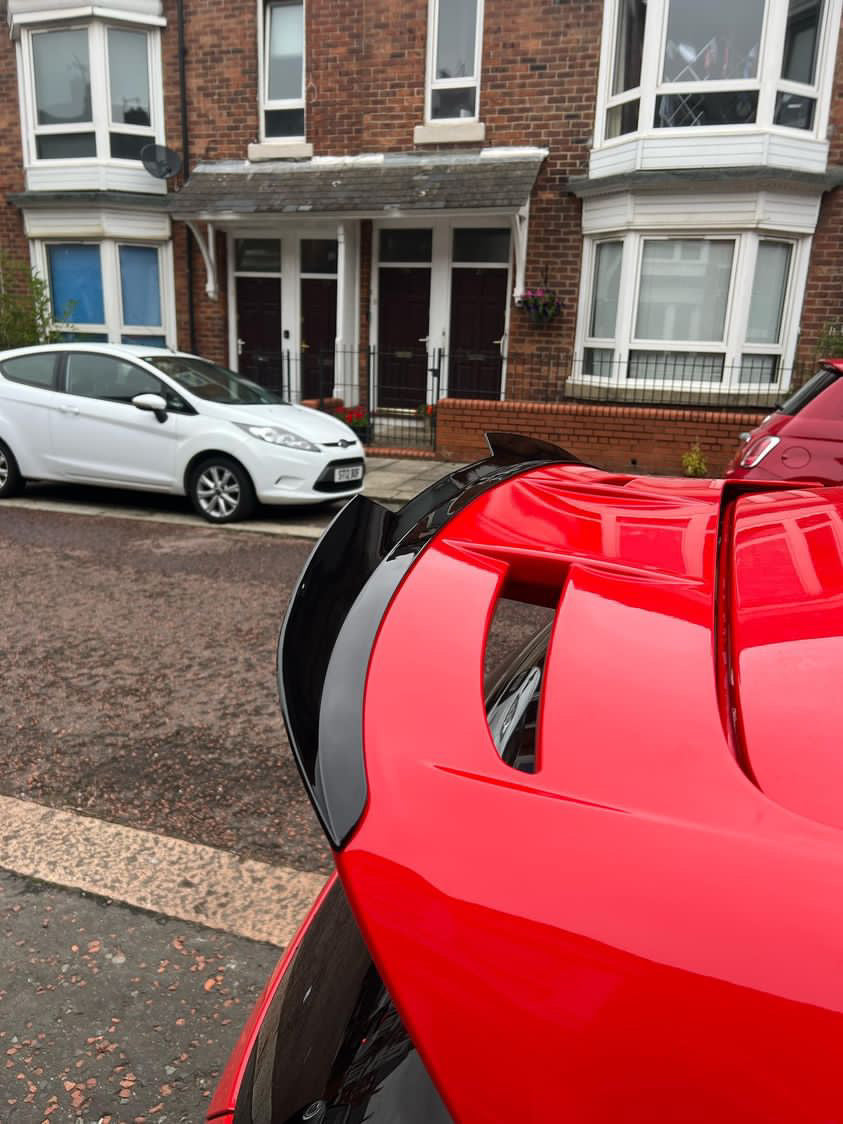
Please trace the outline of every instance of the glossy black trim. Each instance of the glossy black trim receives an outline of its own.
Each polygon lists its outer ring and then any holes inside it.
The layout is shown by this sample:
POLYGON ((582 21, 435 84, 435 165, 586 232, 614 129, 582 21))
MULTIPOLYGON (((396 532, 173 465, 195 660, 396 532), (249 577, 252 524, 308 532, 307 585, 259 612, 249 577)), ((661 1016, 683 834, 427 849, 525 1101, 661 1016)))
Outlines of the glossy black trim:
POLYGON ((265 1013, 237 1095, 233 1124, 396 1124, 451 1124, 452 1120, 373 963, 353 917, 341 884, 337 879, 307 927, 265 1013))
POLYGON ((363 750, 363 694, 370 655, 380 621, 401 581, 425 546, 457 513, 478 496, 508 478, 547 464, 583 464, 561 448, 514 434, 489 433, 490 457, 448 474, 394 513, 361 495, 353 498, 336 517, 310 556, 291 599, 279 639, 278 670, 281 705, 292 751, 313 805, 331 844, 340 849, 356 826, 366 805, 367 791, 363 750))

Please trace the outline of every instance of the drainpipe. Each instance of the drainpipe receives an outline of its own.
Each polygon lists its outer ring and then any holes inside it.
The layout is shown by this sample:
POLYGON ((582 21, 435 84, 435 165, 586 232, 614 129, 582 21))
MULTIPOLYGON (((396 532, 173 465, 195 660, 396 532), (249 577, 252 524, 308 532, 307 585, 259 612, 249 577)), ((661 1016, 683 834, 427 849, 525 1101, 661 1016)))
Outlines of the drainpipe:
MULTIPOLYGON (((179 87, 181 106, 183 183, 188 179, 190 170, 189 130, 186 78, 186 57, 184 7, 184 0, 177 0, 178 24, 179 87)), ((186 270, 190 348, 193 353, 197 353, 196 322, 193 285, 194 279, 192 242, 192 236, 189 228, 185 226, 186 270)))

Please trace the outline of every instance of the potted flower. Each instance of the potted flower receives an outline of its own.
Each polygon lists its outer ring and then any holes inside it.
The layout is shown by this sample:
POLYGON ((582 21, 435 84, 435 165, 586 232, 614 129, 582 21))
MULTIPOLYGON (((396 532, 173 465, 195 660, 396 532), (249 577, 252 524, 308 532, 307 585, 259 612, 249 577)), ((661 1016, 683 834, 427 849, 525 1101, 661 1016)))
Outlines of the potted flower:
POLYGON ((371 424, 368 412, 362 405, 341 408, 336 415, 351 428, 363 443, 368 443, 371 435, 371 424))
POLYGON ((531 288, 525 290, 517 303, 527 311, 533 323, 542 324, 550 322, 562 309, 563 303, 554 290, 545 288, 531 288))

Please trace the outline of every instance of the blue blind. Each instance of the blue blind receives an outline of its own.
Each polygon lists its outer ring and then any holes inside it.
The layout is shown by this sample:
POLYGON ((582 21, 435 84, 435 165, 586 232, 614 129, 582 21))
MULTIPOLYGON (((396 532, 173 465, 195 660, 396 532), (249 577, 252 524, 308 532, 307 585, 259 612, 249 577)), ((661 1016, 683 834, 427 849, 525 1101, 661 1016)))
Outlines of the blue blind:
POLYGON ((104 320, 103 290, 99 247, 95 245, 64 244, 48 246, 50 284, 54 317, 57 321, 78 324, 103 324, 104 320))
POLYGON ((154 326, 161 324, 160 290, 158 264, 158 251, 153 247, 123 245, 119 247, 122 298, 123 306, 123 321, 125 325, 154 326))

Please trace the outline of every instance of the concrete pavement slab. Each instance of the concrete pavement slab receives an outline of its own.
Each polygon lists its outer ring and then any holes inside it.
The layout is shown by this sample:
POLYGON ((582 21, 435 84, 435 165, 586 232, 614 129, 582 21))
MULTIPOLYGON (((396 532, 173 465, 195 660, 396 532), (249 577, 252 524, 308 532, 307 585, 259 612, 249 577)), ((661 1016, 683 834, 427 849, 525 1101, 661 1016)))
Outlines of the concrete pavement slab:
POLYGON ((177 918, 281 946, 288 943, 325 881, 324 875, 241 858, 219 849, 44 806, 30 801, 0 796, 0 866, 16 873, 78 889, 177 918))

